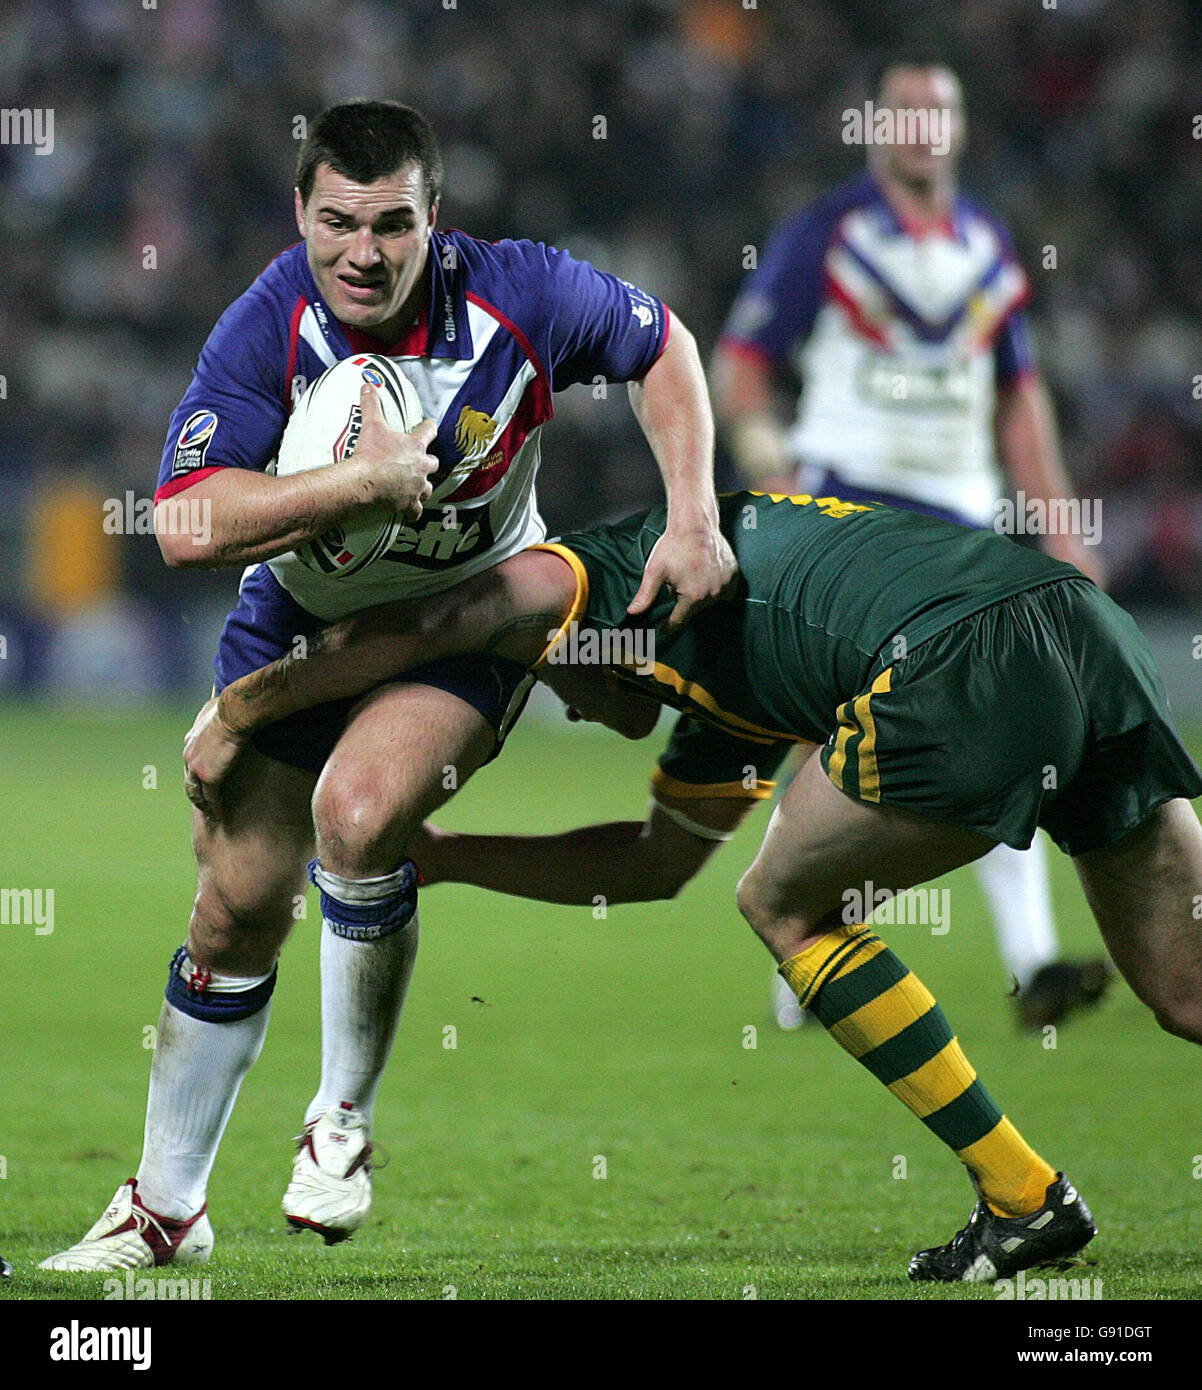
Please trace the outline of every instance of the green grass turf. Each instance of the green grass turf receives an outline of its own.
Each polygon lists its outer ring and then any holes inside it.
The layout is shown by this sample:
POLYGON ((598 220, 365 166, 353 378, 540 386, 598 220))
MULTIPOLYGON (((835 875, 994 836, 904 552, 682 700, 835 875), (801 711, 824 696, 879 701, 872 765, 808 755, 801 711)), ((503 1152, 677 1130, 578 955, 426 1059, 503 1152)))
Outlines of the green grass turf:
MULTIPOLYGON (((265 1053, 245 1084, 210 1186, 217 1252, 205 1271, 213 1299, 410 1297, 509 1298, 760 1298, 991 1299, 993 1291, 911 1285, 904 1273, 912 1249, 947 1238, 966 1218, 973 1196, 959 1166, 933 1137, 815 1026, 786 1036, 768 1022, 769 960, 733 911, 732 890, 767 821, 763 810, 675 902, 611 909, 609 918, 446 886, 423 896, 423 953, 377 1113, 377 1138, 390 1153, 367 1228, 337 1249, 285 1231, 279 1208, 295 1132, 316 1081, 319 1042, 316 904, 286 950, 265 1053), (458 1029, 458 1048, 443 1047, 446 1026, 458 1029)), ((193 886, 178 761, 186 713, 156 710, 110 715, 9 707, 0 717, 0 883, 55 888, 54 934, 0 926, 1 1250, 17 1267, 4 1298, 100 1297, 103 1279, 37 1272, 36 1260, 78 1238, 137 1164, 149 1057, 143 1038, 157 1016, 168 957, 182 938, 193 886), (146 767, 157 768, 158 789, 143 788, 146 767)), ((1196 1171, 1202 1140, 1198 1053, 1161 1033, 1123 984, 1095 1013, 1062 1030, 1055 1050, 1016 1033, 993 938, 972 873, 953 875, 950 933, 898 926, 885 935, 938 996, 986 1084, 1035 1145, 1080 1185, 1102 1227, 1084 1274, 1103 1280, 1104 1297, 1197 1298, 1202 1286, 1196 1171)), ((530 718, 442 819, 461 829, 541 830, 642 813, 651 747, 530 718)), ((1097 951, 1099 942, 1067 860, 1052 851, 1062 942, 1071 955, 1097 951)))

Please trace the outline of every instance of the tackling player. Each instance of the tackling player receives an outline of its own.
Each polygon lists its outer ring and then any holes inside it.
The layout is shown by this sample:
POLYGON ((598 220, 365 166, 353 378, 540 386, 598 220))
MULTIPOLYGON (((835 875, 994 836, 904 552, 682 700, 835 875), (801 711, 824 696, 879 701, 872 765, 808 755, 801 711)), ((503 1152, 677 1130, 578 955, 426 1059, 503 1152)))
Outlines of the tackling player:
MULTIPOLYGON (((628 603, 666 521, 662 508, 518 556, 443 598, 367 611, 329 629, 305 661, 286 658, 233 684, 201 712, 186 745, 190 795, 212 815, 222 815, 222 784, 253 730, 319 702, 360 693, 429 655, 488 649, 531 663, 574 710, 634 738, 651 732, 663 703, 682 711, 653 779, 654 802, 648 818, 538 837, 448 835, 428 829, 410 843, 428 881, 450 879, 553 902, 631 901, 673 896, 772 785, 771 776, 793 744, 810 745, 810 755, 778 805, 758 855, 739 883, 738 904, 802 1006, 965 1163, 980 1197, 968 1225, 946 1245, 918 1252, 909 1264, 912 1279, 989 1281, 1081 1249, 1096 1230, 1074 1188, 1024 1141, 981 1084, 933 997, 855 911, 872 889, 905 890, 979 858, 999 842, 1022 848, 1042 826, 1071 857, 1116 966, 1167 1031, 1202 1043, 1202 940, 1190 913, 1202 894, 1202 829, 1187 799, 1202 794, 1202 778, 1173 730, 1149 649, 1131 618, 1072 567, 989 534, 909 512, 827 498, 739 493, 720 498, 722 524, 740 564, 734 593, 658 643, 654 658, 618 668, 567 664, 580 630, 629 633, 628 603)), ((652 626, 670 607, 659 601, 638 622, 652 626)))
MULTIPOLYGON (((211 540, 163 531, 159 544, 171 566, 245 566, 238 602, 225 624, 215 665, 218 689, 315 635, 323 621, 300 605, 264 563, 384 502, 411 520, 372 572, 391 571, 396 598, 443 592, 543 538, 533 487, 553 391, 599 378, 630 383, 631 403, 662 474, 672 516, 632 604, 640 612, 667 583, 679 599, 673 621, 684 622, 731 580, 734 560, 718 529, 712 482, 712 418, 694 339, 655 297, 548 246, 521 241, 481 242, 464 233, 436 231, 442 171, 435 135, 421 114, 395 103, 358 102, 332 107, 317 118, 299 155, 294 208, 302 242, 283 252, 217 322, 171 424, 156 499, 186 491, 211 513, 211 540), (391 432, 365 386, 359 444, 345 461, 281 479, 267 473, 295 399, 334 362, 370 350, 398 360, 430 417, 408 435, 391 432)), ((319 1089, 307 1109, 284 1209, 290 1223, 338 1241, 362 1224, 370 1204, 371 1112, 419 943, 415 875, 405 849, 412 830, 458 786, 495 753, 524 695, 524 668, 486 654, 429 664, 352 711, 349 702, 291 719, 257 738, 225 790, 225 816, 192 820, 199 880, 186 943, 172 958, 151 1073, 142 1164, 80 1243, 44 1262, 46 1268, 81 1271, 207 1260, 213 1237, 205 1209, 206 1184, 241 1081, 264 1043, 279 954, 305 883, 306 860, 321 891, 322 1068, 319 1089)))
MULTIPOLYGON (((963 99, 957 76, 941 64, 894 60, 873 87, 874 111, 898 118, 892 142, 868 145, 868 173, 794 214, 778 229, 732 309, 711 368, 716 412, 744 480, 754 487, 887 502, 978 527, 992 527, 1002 484, 997 454, 1010 481, 1030 499, 1068 498, 1069 484, 1059 460, 1053 414, 1034 363, 1023 309, 1030 287, 1000 222, 957 191, 957 165, 964 141, 963 99), (792 430, 784 430, 774 406, 776 382, 792 370, 803 387, 792 430), (927 142, 907 141, 903 113, 929 120, 927 142)), ((1020 985, 1019 1016, 1030 1027, 1059 1021, 1071 1007, 1097 1000, 1108 981, 1105 961, 1059 962, 1043 838, 1038 836, 1025 854, 1002 845, 976 867, 994 919, 1004 963, 1020 985)), ((1047 535, 1046 551, 1100 580, 1097 556, 1074 535, 1047 535)), ((775 1012, 783 1027, 800 1021, 792 995, 777 981, 775 1012)))

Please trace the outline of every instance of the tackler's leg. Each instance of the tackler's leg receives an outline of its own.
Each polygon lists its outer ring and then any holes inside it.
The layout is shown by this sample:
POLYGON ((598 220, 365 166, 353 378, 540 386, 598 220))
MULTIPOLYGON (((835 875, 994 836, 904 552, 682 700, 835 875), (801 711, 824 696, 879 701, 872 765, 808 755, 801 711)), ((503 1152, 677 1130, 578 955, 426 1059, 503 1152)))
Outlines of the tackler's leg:
POLYGON ((1082 1247, 1095 1233, 1088 1211, 1057 1172, 1029 1146, 982 1085, 933 996, 865 922, 868 894, 912 888, 981 856, 993 843, 987 837, 898 809, 854 801, 833 786, 817 757, 808 761, 777 808, 760 852, 738 886, 739 908, 776 959, 783 977, 841 1047, 855 1057, 946 1145, 967 1168, 981 1197, 968 1228, 947 1246, 919 1253, 911 1263, 911 1277, 923 1279, 992 1279, 1082 1247))
POLYGON ((1196 1043, 1202 1043, 1202 827, 1190 802, 1179 797, 1160 806, 1139 827, 1109 847, 1079 855, 1074 862, 1088 900, 1114 962, 1139 998, 1150 1007, 1162 1029, 1196 1043))

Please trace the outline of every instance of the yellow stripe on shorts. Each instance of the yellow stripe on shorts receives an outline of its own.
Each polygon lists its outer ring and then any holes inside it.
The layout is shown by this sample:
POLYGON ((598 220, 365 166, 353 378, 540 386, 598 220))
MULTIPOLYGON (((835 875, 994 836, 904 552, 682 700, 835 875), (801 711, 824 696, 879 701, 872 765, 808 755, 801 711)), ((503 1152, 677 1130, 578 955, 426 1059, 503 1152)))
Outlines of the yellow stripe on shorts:
POLYGON ((887 693, 891 688, 891 666, 881 673, 873 683, 869 692, 859 697, 855 702, 856 715, 864 729, 864 736, 858 748, 858 764, 859 798, 864 801, 880 803, 880 781, 876 753, 876 724, 870 707, 872 694, 887 693))
POLYGON ((840 724, 836 738, 835 746, 828 763, 828 776, 839 790, 844 791, 843 773, 846 760, 846 746, 852 735, 858 731, 850 721, 847 713, 848 705, 842 705, 839 714, 840 724))
POLYGON ((891 688, 892 667, 879 674, 868 691, 838 707, 839 725, 834 748, 828 761, 827 773, 838 790, 845 791, 844 776, 850 741, 856 737, 860 738, 856 750, 857 787, 854 793, 860 800, 880 803, 880 781, 876 755, 876 726, 871 707, 872 695, 888 692, 891 688))

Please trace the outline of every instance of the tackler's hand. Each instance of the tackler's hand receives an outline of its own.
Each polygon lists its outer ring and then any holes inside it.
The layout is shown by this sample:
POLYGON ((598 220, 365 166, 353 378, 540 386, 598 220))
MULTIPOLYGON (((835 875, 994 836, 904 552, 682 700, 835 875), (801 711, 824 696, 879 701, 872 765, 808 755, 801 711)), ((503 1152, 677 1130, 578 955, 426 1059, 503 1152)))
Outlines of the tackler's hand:
POLYGON ((721 598, 731 585, 737 573, 737 563, 729 545, 716 525, 676 530, 670 525, 650 551, 640 586, 627 610, 630 615, 637 616, 652 606, 662 587, 666 585, 677 601, 664 626, 665 634, 674 634, 704 608, 721 598))

